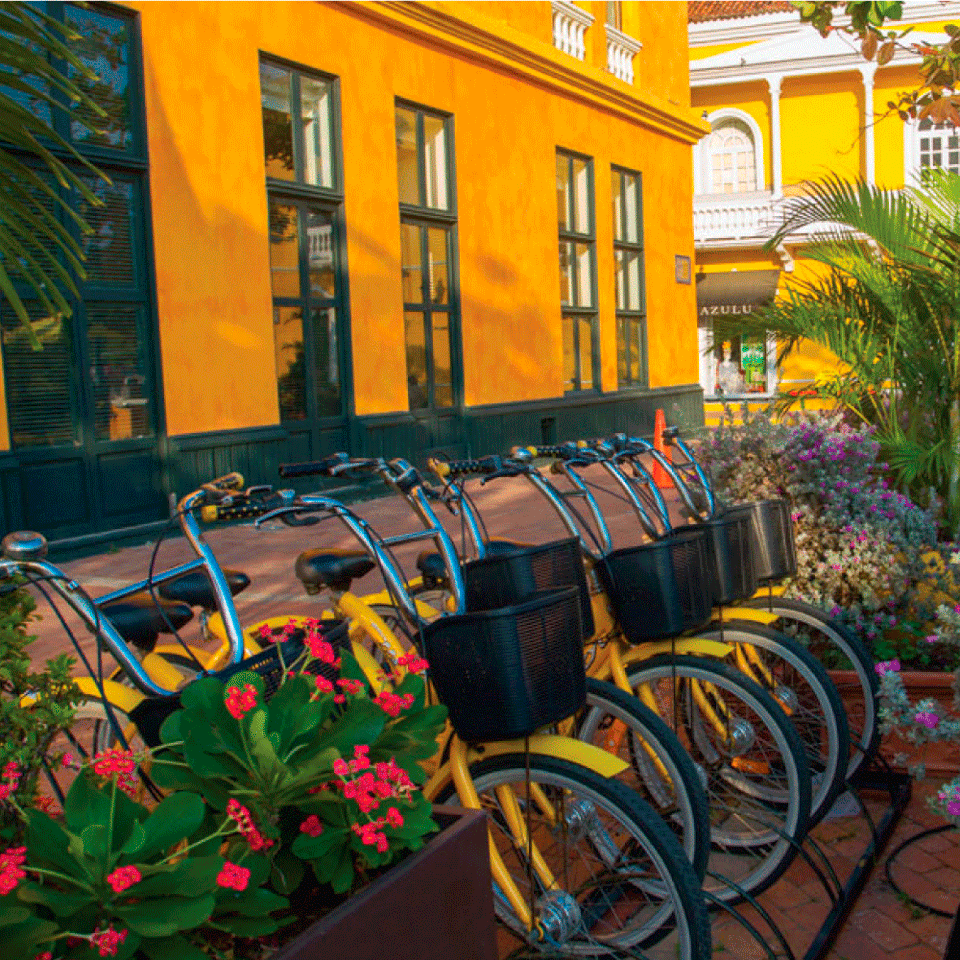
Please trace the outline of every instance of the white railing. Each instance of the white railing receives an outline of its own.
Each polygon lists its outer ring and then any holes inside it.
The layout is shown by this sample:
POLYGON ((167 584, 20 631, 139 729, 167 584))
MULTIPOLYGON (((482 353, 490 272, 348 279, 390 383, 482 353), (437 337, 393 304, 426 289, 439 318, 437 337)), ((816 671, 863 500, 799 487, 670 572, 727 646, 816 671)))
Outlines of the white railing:
POLYGON ((607 48, 607 68, 612 74, 627 83, 632 85, 634 80, 633 59, 636 54, 642 47, 641 42, 625 34, 608 24, 606 28, 607 48))
POLYGON ((586 51, 585 34, 594 19, 592 15, 568 0, 551 0, 553 15, 553 39, 556 48, 580 60, 584 60, 586 51))
POLYGON ((732 194, 694 196, 694 223, 695 243, 700 244, 718 241, 731 241, 749 239, 766 239, 774 233, 780 222, 779 203, 775 203, 771 193, 732 194))

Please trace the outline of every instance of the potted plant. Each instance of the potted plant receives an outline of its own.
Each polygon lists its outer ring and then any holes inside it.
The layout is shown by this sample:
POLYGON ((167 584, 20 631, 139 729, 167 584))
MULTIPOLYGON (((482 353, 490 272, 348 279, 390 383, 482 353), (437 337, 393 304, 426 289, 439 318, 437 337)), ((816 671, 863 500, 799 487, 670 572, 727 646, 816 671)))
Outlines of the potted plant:
MULTIPOLYGON (((446 709, 426 704, 424 677, 411 671, 374 693, 350 654, 335 650, 316 621, 302 648, 292 642, 279 643, 266 655, 273 665, 199 680, 185 688, 160 728, 162 744, 145 757, 114 746, 80 768, 58 817, 35 807, 15 806, 23 827, 22 839, 0 852, 0 936, 14 955, 49 960, 110 956, 156 960, 226 958, 307 960, 327 956, 314 927, 342 904, 351 912, 377 898, 361 890, 377 877, 381 888, 391 886, 387 869, 400 860, 400 877, 416 869, 416 857, 428 873, 439 862, 420 848, 439 849, 433 810, 417 786, 425 777, 420 763, 433 754, 446 709), (152 807, 138 798, 138 770, 149 766, 149 779, 168 792, 152 807)), ((487 838, 483 814, 476 814, 473 826, 444 831, 469 846, 447 855, 468 878, 485 870, 487 838)), ((492 950, 492 909, 488 871, 485 886, 487 913, 480 912, 492 950)))

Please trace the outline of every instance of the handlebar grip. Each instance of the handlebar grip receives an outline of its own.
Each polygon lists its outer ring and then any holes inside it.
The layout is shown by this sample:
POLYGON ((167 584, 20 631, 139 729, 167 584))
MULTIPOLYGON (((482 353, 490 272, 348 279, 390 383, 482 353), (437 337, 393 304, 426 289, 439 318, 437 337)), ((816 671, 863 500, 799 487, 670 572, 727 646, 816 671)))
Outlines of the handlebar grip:
POLYGON ((336 453, 317 461, 311 461, 289 464, 281 464, 279 468, 279 476, 283 478, 292 478, 319 475, 329 475, 335 467, 342 466, 348 462, 349 458, 346 453, 336 453))
POLYGON ((269 507, 263 503, 244 500, 238 503, 226 504, 209 504, 202 507, 200 513, 201 522, 207 523, 224 522, 257 517, 268 511, 269 507))
POLYGON ((485 475, 490 474, 502 468, 502 459, 493 455, 479 459, 471 459, 447 461, 440 461, 430 458, 427 463, 429 469, 440 478, 445 480, 470 475, 485 475))
POLYGON ((231 490, 236 491, 242 490, 244 486, 244 478, 242 474, 234 471, 216 479, 204 484, 205 487, 225 491, 231 490))

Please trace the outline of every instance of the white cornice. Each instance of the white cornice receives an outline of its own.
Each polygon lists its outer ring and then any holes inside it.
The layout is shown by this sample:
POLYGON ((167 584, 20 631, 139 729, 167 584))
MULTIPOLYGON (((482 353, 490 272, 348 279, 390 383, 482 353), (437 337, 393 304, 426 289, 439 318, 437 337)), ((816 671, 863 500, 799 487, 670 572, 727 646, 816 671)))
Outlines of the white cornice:
MULTIPOLYGON (((720 21, 710 21, 688 25, 688 38, 690 48, 771 39, 791 33, 800 23, 798 11, 766 14, 720 21)), ((927 22, 960 20, 960 3, 949 0, 934 2, 905 2, 901 23, 919 24, 927 22)), ((844 26, 849 24, 849 17, 841 14, 834 17, 835 25, 844 26)), ((892 24, 891 29, 896 28, 896 24, 892 24)))

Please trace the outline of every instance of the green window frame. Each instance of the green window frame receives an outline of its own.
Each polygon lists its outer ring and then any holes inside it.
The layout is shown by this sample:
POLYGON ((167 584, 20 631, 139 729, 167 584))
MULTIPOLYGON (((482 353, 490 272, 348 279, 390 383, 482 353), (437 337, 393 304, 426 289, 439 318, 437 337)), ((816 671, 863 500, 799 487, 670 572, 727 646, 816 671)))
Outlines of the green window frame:
POLYGON ((96 207, 58 183, 40 167, 37 174, 90 224, 92 233, 84 235, 51 199, 36 192, 47 209, 77 239, 86 257, 84 281, 78 282, 79 298, 71 298, 71 317, 49 316, 31 290, 17 286, 42 349, 35 353, 19 320, 4 302, 0 307, 0 329, 11 449, 18 451, 56 448, 98 450, 105 443, 154 438, 162 418, 148 249, 146 158, 138 23, 136 16, 120 8, 62 3, 38 3, 33 6, 74 29, 73 49, 98 74, 95 79, 80 78, 64 62, 58 65, 81 83, 105 112, 92 131, 83 125, 78 110, 51 104, 22 90, 14 92, 22 104, 50 123, 56 132, 112 179, 110 184, 93 176, 74 158, 53 143, 46 146, 85 181, 101 205, 96 207))
POLYGON ((339 87, 337 78, 271 57, 261 55, 260 74, 268 216, 275 365, 281 423, 345 417, 348 402, 347 335, 345 299, 346 272, 343 260, 343 196, 339 130, 339 87))
POLYGON ((559 255, 562 323, 563 327, 563 372, 565 393, 601 390, 597 306, 595 213, 594 204, 594 171, 592 158, 559 149, 556 154, 556 183, 558 206, 559 255))
POLYGON ((457 223, 452 116, 398 99, 395 105, 401 247, 401 267, 408 402, 409 410, 449 410, 462 404, 457 269, 457 223))
POLYGON ((611 166, 611 192, 613 220, 618 383, 619 389, 648 387, 648 367, 643 226, 642 174, 622 167, 611 166))

